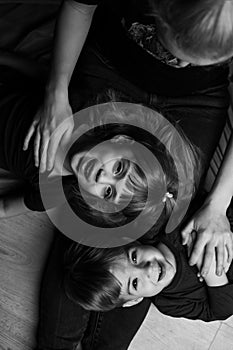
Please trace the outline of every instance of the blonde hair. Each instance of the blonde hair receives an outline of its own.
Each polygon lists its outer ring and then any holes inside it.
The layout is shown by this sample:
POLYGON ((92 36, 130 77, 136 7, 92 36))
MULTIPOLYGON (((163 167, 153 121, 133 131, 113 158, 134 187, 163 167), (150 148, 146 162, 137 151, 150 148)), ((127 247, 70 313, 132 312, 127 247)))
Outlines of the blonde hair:
MULTIPOLYGON (((136 155, 136 164, 134 164, 126 182, 126 186, 129 192, 124 193, 120 199, 119 204, 109 203, 88 193, 84 193, 89 204, 83 199, 78 184, 73 191, 73 198, 70 202, 73 210, 89 223, 93 223, 98 226, 106 227, 120 226, 134 220, 143 210, 143 215, 147 217, 147 221, 151 222, 151 227, 157 223, 164 223, 169 217, 173 209, 177 205, 178 189, 181 200, 185 202, 193 196, 199 183, 201 175, 200 166, 200 152, 189 141, 182 132, 173 126, 159 112, 140 105, 112 101, 91 107, 91 115, 88 127, 93 128, 80 138, 78 142, 71 147, 70 156, 79 150, 88 150, 100 142, 111 139, 117 135, 126 135, 146 147, 159 161, 160 166, 156 167, 147 159, 136 155), (169 198, 163 200, 166 192, 174 194, 169 198), (130 203, 123 209, 118 209, 125 201, 130 203), (128 199, 133 192, 132 200, 128 199), (158 220, 162 214, 162 220, 158 220)), ((115 94, 111 92, 110 99, 116 99, 115 94)))
POLYGON ((158 0, 156 1, 150 1, 150 15, 155 16, 158 24, 158 29, 162 29, 161 34, 165 36, 169 35, 171 39, 176 41, 178 47, 186 53, 191 54, 195 57, 219 59, 233 56, 233 2, 229 0, 158 0))

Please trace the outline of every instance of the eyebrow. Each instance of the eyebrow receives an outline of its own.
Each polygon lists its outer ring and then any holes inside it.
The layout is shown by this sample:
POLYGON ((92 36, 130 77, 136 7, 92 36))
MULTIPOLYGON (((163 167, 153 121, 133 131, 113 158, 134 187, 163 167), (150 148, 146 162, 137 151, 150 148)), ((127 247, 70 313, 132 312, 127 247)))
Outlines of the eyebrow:
MULTIPOLYGON (((127 292, 129 295, 133 295, 132 294, 130 291, 130 277, 128 278, 127 287, 127 292)), ((128 261, 130 261, 129 250, 127 250, 126 255, 128 261)))
POLYGON ((130 278, 128 279, 127 288, 127 292, 129 295, 133 295, 132 294, 130 291, 130 278))

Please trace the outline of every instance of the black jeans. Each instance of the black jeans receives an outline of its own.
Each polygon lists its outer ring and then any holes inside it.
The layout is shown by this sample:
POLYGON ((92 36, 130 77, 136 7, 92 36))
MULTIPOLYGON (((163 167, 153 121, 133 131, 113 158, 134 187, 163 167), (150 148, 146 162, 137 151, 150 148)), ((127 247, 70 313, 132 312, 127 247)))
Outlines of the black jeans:
MULTIPOLYGON (((132 101, 155 107, 168 118, 178 124, 191 141, 202 150, 205 159, 204 166, 207 167, 217 144, 226 120, 228 107, 228 100, 227 83, 201 91, 196 91, 189 95, 181 97, 166 96, 147 92, 138 85, 134 85, 119 72, 112 65, 95 47, 86 46, 81 55, 78 67, 75 71, 70 86, 70 101, 74 111, 82 107, 87 99, 107 89, 114 89, 120 91, 132 101)), ((51 252, 44 278, 41 291, 40 318, 38 332, 38 348, 44 350, 53 349, 74 350, 81 339, 85 350, 120 350, 127 349, 130 342, 140 326, 149 308, 150 300, 145 300, 132 308, 121 308, 104 313, 87 312, 69 300, 64 293, 61 285, 62 279, 62 265, 64 250, 68 240, 64 237, 58 236, 51 252)))

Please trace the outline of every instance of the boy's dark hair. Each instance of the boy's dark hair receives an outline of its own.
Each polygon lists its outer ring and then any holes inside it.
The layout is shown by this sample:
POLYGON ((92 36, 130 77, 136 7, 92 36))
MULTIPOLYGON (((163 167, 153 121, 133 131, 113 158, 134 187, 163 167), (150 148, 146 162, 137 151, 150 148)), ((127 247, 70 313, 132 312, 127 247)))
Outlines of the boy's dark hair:
POLYGON ((88 247, 74 242, 67 251, 65 255, 64 286, 65 292, 69 299, 77 303, 85 309, 95 311, 108 311, 116 307, 121 306, 124 302, 120 296, 121 286, 119 282, 110 271, 110 268, 120 257, 125 255, 126 249, 125 247, 109 248, 98 248, 88 247))
POLYGON ((165 33, 170 35, 171 39, 176 41, 178 47, 188 54, 198 57, 218 59, 233 56, 233 1, 223 0, 158 0, 156 1, 150 1, 151 13, 155 15, 161 28, 161 34, 165 33))

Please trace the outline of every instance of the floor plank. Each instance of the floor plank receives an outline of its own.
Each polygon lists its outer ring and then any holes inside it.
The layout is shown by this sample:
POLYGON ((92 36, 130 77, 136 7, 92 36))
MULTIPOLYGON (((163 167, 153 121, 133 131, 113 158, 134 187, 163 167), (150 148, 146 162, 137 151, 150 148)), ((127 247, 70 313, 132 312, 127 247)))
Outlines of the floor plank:
POLYGON ((233 328, 223 323, 222 324, 218 331, 214 340, 209 349, 210 350, 232 350, 233 348, 233 328))
POLYGON ((194 321, 169 317, 162 314, 153 306, 151 306, 149 313, 143 325, 131 343, 130 350, 154 350, 152 349, 161 350, 208 350, 211 343, 217 333, 220 326, 220 322, 215 322, 207 323, 200 321, 194 321))
POLYGON ((35 346, 35 337, 38 318, 38 302, 40 281, 45 262, 53 235, 52 227, 44 214, 28 214, 5 220, 0 221, 0 277, 1 281, 0 290, 0 342, 2 349, 13 350, 32 350, 35 346))

